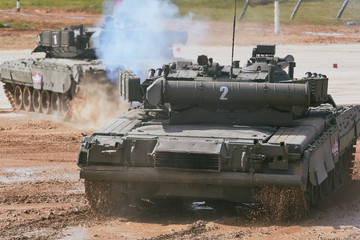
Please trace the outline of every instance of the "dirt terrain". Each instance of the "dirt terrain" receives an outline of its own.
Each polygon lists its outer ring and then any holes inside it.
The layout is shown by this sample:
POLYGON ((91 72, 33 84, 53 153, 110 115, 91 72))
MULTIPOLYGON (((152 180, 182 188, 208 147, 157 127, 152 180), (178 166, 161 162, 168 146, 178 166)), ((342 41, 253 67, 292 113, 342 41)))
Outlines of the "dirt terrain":
POLYGON ((360 172, 360 152, 358 148, 356 158, 357 164, 354 171, 354 181, 343 186, 334 193, 330 200, 304 220, 274 224, 268 221, 266 216, 253 213, 251 207, 244 205, 213 206, 205 202, 186 201, 179 207, 170 201, 156 202, 141 209, 135 209, 124 216, 102 216, 92 213, 84 197, 83 181, 78 178, 78 169, 75 163, 82 134, 90 134, 94 129, 82 129, 63 122, 53 116, 39 116, 35 114, 11 113, 2 113, 0 117, 0 197, 0 239, 7 239, 261 239, 358 239, 360 235, 360 172))
MULTIPOLYGON (((0 102, 0 239, 255 239, 360 239, 360 152, 360 141, 356 152, 353 181, 337 189, 327 201, 319 209, 315 210, 304 219, 280 223, 269 222, 267 217, 254 212, 252 206, 247 205, 215 204, 204 202, 185 201, 179 205, 171 201, 151 202, 140 209, 132 209, 124 215, 99 216, 91 211, 85 199, 83 181, 79 179, 76 163, 77 154, 83 134, 90 134, 97 126, 85 128, 81 122, 63 122, 60 118, 53 116, 43 116, 21 112, 10 112, 6 100, 1 92, 0 102)), ((284 27, 280 37, 272 33, 273 25, 265 26, 246 24, 239 32, 242 37, 238 40, 237 45, 254 45, 260 43, 293 44, 326 43, 357 43, 359 39, 358 27, 321 27, 306 26, 284 27), (298 34, 309 31, 319 33, 338 33, 343 35, 326 35, 298 34), (243 34, 246 29, 250 34, 243 34)), ((313 62, 307 63, 304 55, 300 57, 299 69, 307 70, 306 62, 313 70, 320 68, 326 74, 328 69, 335 80, 329 85, 334 88, 332 93, 343 103, 360 103, 358 93, 359 85, 356 81, 357 72, 356 55, 358 49, 352 45, 347 48, 348 55, 340 56, 334 51, 334 57, 314 56, 313 62), (339 70, 331 69, 333 61, 347 58, 352 56, 349 62, 355 61, 354 65, 345 66, 339 61, 339 70), (343 75, 343 70, 349 75, 343 75)), ((209 36, 218 36, 214 38, 207 37, 205 41, 197 32, 190 35, 190 46, 176 53, 188 57, 195 52, 191 44, 202 45, 198 49, 215 53, 222 52, 221 46, 229 46, 227 34, 231 31, 231 26, 223 23, 210 23, 209 36), (217 46, 215 51, 211 46, 217 46)), ((39 10, 37 13, 22 11, 21 18, 36 22, 41 21, 52 21, 56 23, 61 14, 63 23, 70 24, 76 18, 93 23, 100 17, 81 13, 39 10)), ((39 31, 14 32, 10 29, 0 29, 0 49, 30 49, 34 44, 34 33, 39 31), (30 41, 19 41, 23 36, 30 41)), ((0 55, 0 62, 28 54, 28 52, 2 51, 0 55)), ((15 13, 0 10, 1 18, 15 13)), ((285 51, 295 48, 303 51, 301 47, 285 46, 285 51)), ((248 46, 245 52, 247 58, 251 50, 248 46)), ((342 49, 348 45, 337 45, 342 49)), ((319 51, 327 52, 328 48, 319 51)))

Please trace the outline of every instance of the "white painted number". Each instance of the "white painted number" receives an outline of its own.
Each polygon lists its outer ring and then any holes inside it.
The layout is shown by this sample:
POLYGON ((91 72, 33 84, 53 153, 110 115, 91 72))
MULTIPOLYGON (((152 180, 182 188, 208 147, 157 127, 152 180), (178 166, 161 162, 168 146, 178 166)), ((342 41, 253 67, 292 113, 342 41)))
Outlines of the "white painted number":
POLYGON ((54 45, 57 45, 57 35, 54 35, 53 37, 54 41, 54 45))
POLYGON ((220 88, 220 92, 223 92, 221 96, 220 95, 220 100, 228 100, 228 98, 226 96, 228 92, 228 87, 224 86, 221 86, 220 88))

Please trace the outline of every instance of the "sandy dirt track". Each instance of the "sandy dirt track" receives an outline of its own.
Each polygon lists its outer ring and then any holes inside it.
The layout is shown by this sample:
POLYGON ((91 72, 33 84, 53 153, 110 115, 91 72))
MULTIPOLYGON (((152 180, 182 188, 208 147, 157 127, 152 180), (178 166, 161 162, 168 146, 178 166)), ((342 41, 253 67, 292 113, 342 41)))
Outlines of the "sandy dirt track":
MULTIPOLYGON (((285 223, 269 223, 266 217, 252 214, 248 206, 242 205, 214 206, 204 202, 185 201, 181 206, 170 201, 156 202, 141 209, 135 209, 124 216, 104 216, 94 215, 90 210, 84 197, 83 183, 78 177, 78 169, 75 163, 82 132, 89 134, 93 129, 79 129, 50 116, 37 116, 33 114, 9 113, 0 115, 0 160, 0 239, 7 239, 261 239, 358 239, 360 235, 360 191, 360 168, 356 164, 354 181, 339 188, 325 204, 304 220, 285 223)), ((356 157, 357 164, 360 164, 360 153, 359 148, 356 157)))
MULTIPOLYGON (((84 128, 81 122, 64 122, 55 116, 39 116, 35 114, 20 112, 8 112, 9 106, 0 88, 0 239, 239 239, 360 239, 360 141, 357 149, 353 181, 336 190, 324 204, 304 219, 283 223, 268 222, 266 216, 253 215, 248 205, 226 205, 187 201, 180 204, 169 201, 156 202, 146 205, 141 209, 133 209, 124 216, 100 216, 92 213, 84 196, 83 181, 79 179, 76 163, 77 154, 83 134, 91 134, 98 126, 91 128, 84 128)), ((295 77, 302 77, 305 72, 314 71, 328 75, 330 92, 338 104, 360 104, 360 80, 358 76, 360 49, 358 42, 360 37, 358 27, 322 27, 306 26, 284 27, 280 36, 271 33, 273 26, 264 26, 248 24, 240 26, 235 57, 244 63, 251 53, 252 48, 259 43, 278 43, 277 55, 283 57, 287 54, 294 54, 297 65, 295 72, 295 77), (308 31, 313 32, 338 33, 343 34, 338 36, 324 36, 304 34, 308 31), (338 68, 332 68, 334 63, 338 63, 338 68)), ((203 27, 211 29, 206 38, 197 32, 191 33, 189 45, 175 48, 175 56, 180 58, 195 59, 198 54, 206 54, 222 64, 229 64, 231 51, 230 46, 231 25, 220 23, 212 23, 203 27)), ((35 40, 36 31, 16 32, 6 29, 0 29, 0 49, 7 49, 0 52, 0 62, 29 56, 35 40), (18 37, 24 37, 25 41, 20 41, 18 37)), ((82 13, 40 11, 36 13, 24 11, 20 14, 22 19, 31 19, 36 22, 45 21, 56 21, 60 16, 68 16, 61 21, 70 25, 77 16, 90 23, 97 21, 98 17, 82 13)), ((9 18, 14 12, 0 10, 0 18, 9 18)))

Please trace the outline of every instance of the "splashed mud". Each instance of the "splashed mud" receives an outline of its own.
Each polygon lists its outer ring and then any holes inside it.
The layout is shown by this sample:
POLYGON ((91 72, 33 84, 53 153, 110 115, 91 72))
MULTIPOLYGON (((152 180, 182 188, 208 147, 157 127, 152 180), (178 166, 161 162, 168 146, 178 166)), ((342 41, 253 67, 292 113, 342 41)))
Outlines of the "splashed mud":
POLYGON ((128 111, 131 105, 121 100, 117 86, 115 84, 108 82, 98 82, 90 81, 80 85, 80 91, 71 103, 70 111, 71 121, 80 125, 88 127, 99 127, 107 122, 111 119, 120 115, 128 111))

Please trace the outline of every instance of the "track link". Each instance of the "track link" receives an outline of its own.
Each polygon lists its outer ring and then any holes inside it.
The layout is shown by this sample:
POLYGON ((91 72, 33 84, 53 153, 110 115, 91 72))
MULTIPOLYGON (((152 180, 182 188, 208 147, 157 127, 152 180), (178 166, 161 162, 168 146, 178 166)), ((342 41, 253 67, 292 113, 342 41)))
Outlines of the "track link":
POLYGON ((10 103, 12 107, 12 109, 15 109, 15 102, 14 97, 10 90, 5 87, 5 85, 3 85, 4 92, 10 103))

